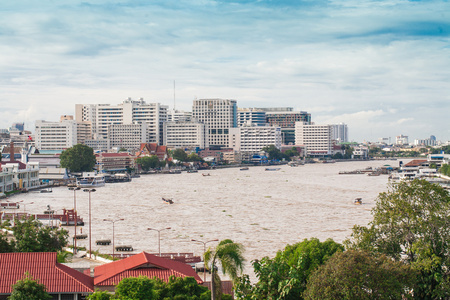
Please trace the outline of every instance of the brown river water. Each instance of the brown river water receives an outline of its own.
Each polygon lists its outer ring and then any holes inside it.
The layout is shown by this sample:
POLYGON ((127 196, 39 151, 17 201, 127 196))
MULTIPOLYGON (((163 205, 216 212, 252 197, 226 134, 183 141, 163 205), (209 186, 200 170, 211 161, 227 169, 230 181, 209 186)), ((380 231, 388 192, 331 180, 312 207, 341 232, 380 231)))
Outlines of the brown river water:
MULTIPOLYGON (((327 164, 308 164, 296 167, 282 166, 279 171, 265 171, 265 167, 251 167, 246 171, 235 168, 201 171, 195 173, 143 175, 139 178, 134 178, 132 182, 107 184, 91 194, 92 216, 92 250, 98 250, 102 253, 112 253, 112 246, 96 246, 95 239, 112 239, 112 223, 102 220, 110 218, 125 219, 115 223, 115 245, 132 245, 135 254, 144 251, 158 253, 158 232, 146 230, 150 228, 160 229, 170 227, 171 229, 161 231, 161 252, 192 252, 200 256, 203 252, 203 244, 190 241, 195 239, 204 241, 229 238, 244 245, 247 264, 245 272, 252 273, 248 266, 251 260, 274 255, 288 244, 299 242, 306 238, 317 237, 322 241, 328 238, 341 242, 348 237, 354 224, 365 225, 372 219, 370 212, 379 193, 387 190, 388 179, 387 175, 376 176, 358 175, 338 175, 339 171, 348 171, 386 165, 398 166, 398 161, 364 161, 360 162, 342 162, 327 164), (174 204, 166 204, 161 197, 173 198, 174 204), (363 205, 354 205, 353 200, 361 196, 363 205), (201 175, 208 172, 210 176, 201 175)), ((63 208, 74 208, 74 192, 59 186, 50 193, 31 192, 15 196, 10 200, 31 203, 25 206, 27 213, 43 213, 49 205, 60 214, 63 208)), ((82 232, 88 234, 88 193, 77 191, 75 195, 78 214, 85 220, 82 232)), ((88 247, 89 239, 78 241, 78 245, 88 247)), ((210 242, 207 246, 214 246, 218 242, 210 242)), ((72 236, 74 227, 68 227, 72 236)), ((18 210, 23 211, 23 206, 18 210)))

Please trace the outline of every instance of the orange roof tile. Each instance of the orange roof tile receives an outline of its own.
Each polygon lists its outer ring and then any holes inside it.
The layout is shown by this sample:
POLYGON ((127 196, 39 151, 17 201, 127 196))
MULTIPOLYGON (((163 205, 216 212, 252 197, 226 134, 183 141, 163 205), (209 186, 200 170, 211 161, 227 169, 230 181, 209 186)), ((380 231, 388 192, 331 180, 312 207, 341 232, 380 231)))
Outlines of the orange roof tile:
POLYGON ((57 262, 57 254, 54 252, 41 253, 0 253, 0 294, 9 294, 12 290, 12 285, 24 277, 26 271, 35 279, 46 286, 48 293, 94 293, 93 278, 71 268, 57 262))
POLYGON ((150 278, 157 277, 167 282, 170 276, 173 275, 179 277, 194 277, 198 283, 202 283, 201 279, 192 268, 192 267, 186 264, 157 256, 144 252, 132 256, 118 261, 117 261, 95 267, 94 272, 94 286, 106 286, 117 285, 123 278, 132 277, 137 277, 141 275, 147 276, 150 278))

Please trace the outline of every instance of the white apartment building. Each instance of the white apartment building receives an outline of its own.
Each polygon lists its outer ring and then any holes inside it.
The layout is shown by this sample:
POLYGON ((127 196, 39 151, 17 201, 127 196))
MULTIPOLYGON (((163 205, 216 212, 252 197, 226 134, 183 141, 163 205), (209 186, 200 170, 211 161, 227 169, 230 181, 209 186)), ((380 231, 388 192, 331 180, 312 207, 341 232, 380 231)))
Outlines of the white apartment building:
POLYGON ((347 125, 343 123, 338 123, 340 124, 332 124, 332 140, 336 140, 338 143, 342 143, 349 142, 348 135, 348 127, 347 125))
POLYGON ((110 143, 110 148, 116 147, 121 148, 138 150, 141 143, 147 143, 148 134, 147 131, 147 123, 136 123, 131 124, 112 124, 108 126, 108 131, 107 135, 110 143))
POLYGON ((209 131, 208 125, 199 122, 189 121, 174 121, 170 122, 164 122, 164 144, 168 147, 173 149, 178 148, 194 148, 198 147, 202 149, 209 147, 209 131))
POLYGON ((281 127, 265 126, 244 126, 242 127, 234 128, 230 128, 230 133, 229 140, 230 146, 233 150, 242 152, 243 153, 252 153, 250 154, 259 153, 265 146, 273 145, 279 149, 281 148, 282 140, 281 127))
POLYGON ((237 127, 237 104, 236 100, 224 99, 201 99, 199 100, 194 100, 192 112, 193 119, 203 123, 208 126, 209 144, 210 145, 229 147, 229 129, 237 127))
POLYGON ((120 124, 147 123, 147 138, 148 142, 158 143, 162 143, 163 122, 167 121, 167 111, 168 107, 159 103, 146 103, 142 98, 135 100, 128 98, 120 104, 114 106, 109 104, 90 104, 86 105, 80 104, 76 104, 75 109, 75 114, 77 122, 88 121, 92 122, 92 131, 95 139, 106 139, 108 132, 108 126, 116 124, 120 124))
POLYGON ((35 145, 38 150, 54 150, 58 151, 66 149, 71 147, 77 144, 77 125, 76 121, 72 120, 63 120, 59 122, 50 122, 42 120, 37 120, 35 123, 35 145))
POLYGON ((319 157, 328 156, 333 154, 332 147, 333 146, 332 139, 332 125, 321 125, 309 124, 302 122, 295 122, 295 141, 296 145, 304 145, 306 149, 306 156, 312 156, 319 157))
POLYGON ((10 192, 14 190, 13 179, 13 172, 9 169, 3 169, 1 163, 0 165, 0 196, 2 196, 6 193, 4 192, 10 192))
POLYGON ((35 187, 39 187, 39 162, 32 162, 25 164, 24 163, 15 161, 16 162, 9 162, 2 164, 1 168, 4 173, 6 174, 5 191, 10 191, 10 179, 9 175, 12 175, 12 182, 14 190, 23 189, 27 189, 35 187))
POLYGON ((401 136, 396 136, 396 145, 407 145, 409 144, 408 140, 408 136, 400 135, 401 136))

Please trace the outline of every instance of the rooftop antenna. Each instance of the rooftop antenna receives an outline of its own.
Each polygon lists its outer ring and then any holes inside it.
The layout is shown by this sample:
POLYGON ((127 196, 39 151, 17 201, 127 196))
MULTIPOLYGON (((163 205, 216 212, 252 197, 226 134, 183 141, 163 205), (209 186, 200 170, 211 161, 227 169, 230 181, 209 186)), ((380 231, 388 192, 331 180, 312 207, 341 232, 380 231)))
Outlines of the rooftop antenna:
POLYGON ((175 102, 175 79, 173 82, 173 86, 174 92, 173 90, 174 96, 174 112, 176 107, 175 102))

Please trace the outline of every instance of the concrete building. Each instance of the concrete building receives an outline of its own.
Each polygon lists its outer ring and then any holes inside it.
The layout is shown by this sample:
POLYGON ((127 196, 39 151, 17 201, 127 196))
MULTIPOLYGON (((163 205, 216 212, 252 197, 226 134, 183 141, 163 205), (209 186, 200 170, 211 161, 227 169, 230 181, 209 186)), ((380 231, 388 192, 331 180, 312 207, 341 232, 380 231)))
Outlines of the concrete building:
POLYGON ((50 122, 42 120, 37 120, 35 123, 35 142, 36 148, 40 151, 46 150, 59 151, 69 148, 77 144, 77 125, 76 121, 72 120, 63 120, 59 122, 50 122))
POLYGON ((296 111, 291 107, 275 107, 273 108, 258 108, 258 109, 266 112, 266 123, 271 126, 280 127, 282 132, 282 143, 286 145, 295 145, 295 122, 301 122, 309 124, 311 123, 311 116, 309 113, 302 111, 296 111))
POLYGON ((77 122, 87 121, 91 122, 94 139, 106 139, 108 132, 108 126, 118 124, 147 123, 147 140, 150 142, 162 143, 163 122, 167 121, 167 111, 168 107, 159 103, 146 103, 142 98, 135 100, 128 98, 120 104, 114 106, 109 104, 87 104, 89 105, 77 104, 75 107, 75 114, 77 122))
POLYGON ((282 141, 281 134, 281 128, 272 126, 243 126, 245 127, 231 128, 230 131, 230 140, 229 144, 235 151, 239 151, 243 153, 252 153, 250 154, 259 153, 265 146, 273 145, 279 149, 281 148, 282 141))
POLYGON ((435 136, 431 135, 430 138, 426 139, 415 139, 414 141, 414 145, 417 146, 436 146, 438 145, 438 141, 437 141, 435 136))
POLYGON ((238 108, 237 117, 237 123, 239 127, 244 126, 265 126, 266 124, 266 112, 260 109, 254 108, 238 108))
POLYGON ((307 156, 314 157, 323 157, 333 155, 332 129, 332 125, 323 125, 309 124, 301 122, 297 122, 295 128, 295 139, 297 145, 304 145, 306 148, 306 152, 307 156))
POLYGON ((348 127, 347 125, 343 123, 338 123, 340 124, 332 124, 332 140, 334 140, 338 143, 344 143, 349 142, 348 135, 348 127))
POLYGON ((147 143, 148 134, 147 131, 147 123, 143 122, 144 123, 124 124, 112 124, 108 126, 108 130, 107 137, 110 143, 109 148, 113 148, 114 147, 135 150, 139 149, 141 143, 147 143))
POLYGON ((396 145, 407 145, 409 144, 408 140, 408 136, 400 135, 398 136, 396 136, 396 145))
POLYGON ((203 149, 209 146, 209 131, 208 125, 199 122, 191 121, 173 121, 169 122, 164 122, 164 144, 168 147, 173 149, 178 148, 188 148, 193 149, 197 148, 203 149))
POLYGON ((179 110, 172 109, 167 111, 167 122, 189 121, 193 120, 192 119, 192 112, 187 112, 179 110))
POLYGON ((228 147, 229 141, 229 129, 237 127, 237 111, 236 100, 222 99, 201 99, 199 100, 194 100, 192 112, 194 119, 208 126, 209 145, 228 147))

